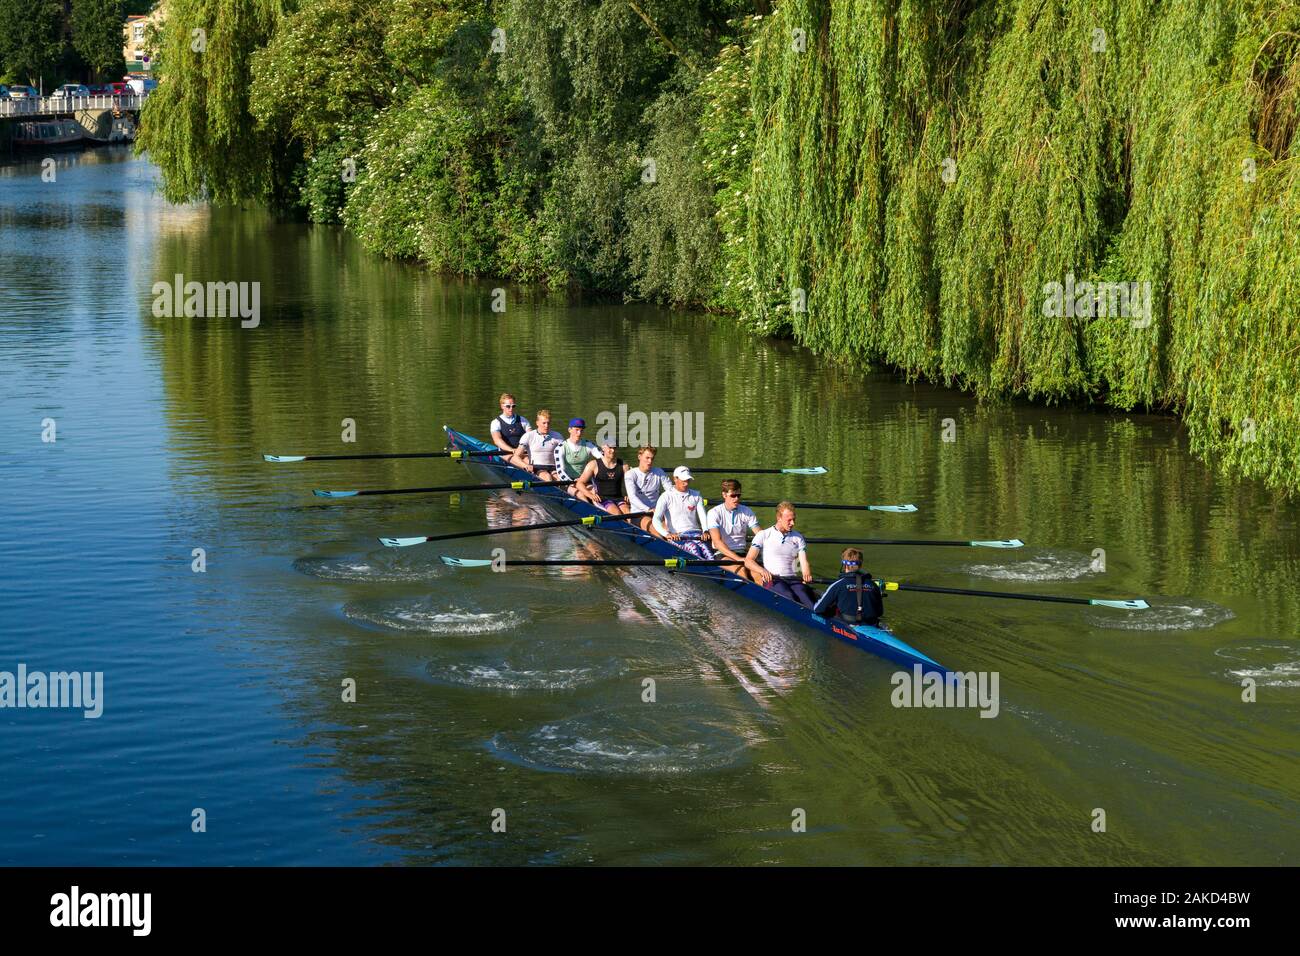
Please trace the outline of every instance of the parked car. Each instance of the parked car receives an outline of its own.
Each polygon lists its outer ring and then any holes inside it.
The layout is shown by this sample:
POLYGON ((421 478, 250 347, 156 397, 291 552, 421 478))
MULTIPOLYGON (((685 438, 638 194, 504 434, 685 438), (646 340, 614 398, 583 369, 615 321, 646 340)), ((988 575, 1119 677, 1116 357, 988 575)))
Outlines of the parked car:
POLYGON ((82 84, 64 84, 56 89, 50 96, 54 99, 64 99, 85 98, 91 95, 88 87, 82 84))
POLYGON ((15 100, 22 99, 37 99, 40 95, 38 91, 32 87, 24 85, 12 85, 8 87, 10 98, 15 100))
POLYGON ((11 98, 10 96, 8 87, 6 85, 0 84, 0 100, 8 100, 11 98))
POLYGON ((153 90, 157 85, 157 80, 150 78, 141 78, 133 77, 128 79, 127 83, 132 93, 142 95, 153 90))
POLYGON ((111 82, 104 85, 108 95, 117 96, 127 96, 132 94, 132 91, 126 82, 111 82))

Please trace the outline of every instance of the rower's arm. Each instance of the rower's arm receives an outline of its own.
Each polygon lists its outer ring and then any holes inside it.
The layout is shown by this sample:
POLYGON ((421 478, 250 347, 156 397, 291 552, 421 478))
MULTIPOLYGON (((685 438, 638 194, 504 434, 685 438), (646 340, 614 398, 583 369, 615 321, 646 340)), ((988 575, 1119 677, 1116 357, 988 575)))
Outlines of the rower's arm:
POLYGON ((743 561, 743 558, 731 549, 726 543, 718 527, 714 526, 707 531, 706 534, 713 549, 718 552, 724 557, 732 558, 738 561, 743 561))
POLYGON ((812 573, 806 549, 799 552, 798 557, 803 580, 806 585, 812 583, 812 573))
POLYGON ((838 608, 838 590, 843 589, 839 580, 831 584, 818 600, 813 608, 813 613, 826 617, 832 616, 838 608))
POLYGON ((765 583, 770 577, 764 568, 759 564, 758 559, 761 554, 761 548, 753 543, 745 555, 744 562, 745 566, 754 574, 755 580, 765 583))
POLYGON ((527 464, 523 456, 526 450, 526 446, 521 441, 520 445, 513 450, 509 462, 517 467, 526 469, 527 464))
POLYGON ((662 537, 667 538, 669 533, 666 527, 662 522, 667 510, 667 497, 662 494, 655 504, 652 520, 652 528, 662 537))
POLYGON ((576 481, 577 489, 582 492, 590 492, 594 490, 588 486, 589 480, 594 477, 598 464, 594 459, 586 465, 581 474, 576 481))

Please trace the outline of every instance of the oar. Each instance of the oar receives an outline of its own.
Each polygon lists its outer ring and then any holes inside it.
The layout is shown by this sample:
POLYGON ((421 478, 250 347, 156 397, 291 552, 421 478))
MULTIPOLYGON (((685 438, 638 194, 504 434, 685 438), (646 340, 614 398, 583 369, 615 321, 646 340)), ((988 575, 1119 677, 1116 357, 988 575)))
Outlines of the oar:
POLYGON ((474 451, 448 450, 432 452, 400 453, 377 453, 334 455, 263 455, 264 461, 276 463, 290 463, 306 461, 333 461, 356 460, 444 458, 458 459, 477 456, 506 456, 510 453, 497 449, 490 451, 474 451))
MULTIPOLYGON (((790 503, 797 509, 851 510, 902 513, 912 513, 918 510, 914 504, 892 505, 857 505, 826 503, 790 503)), ((752 507, 776 507, 780 502, 774 501, 757 501, 745 500, 744 503, 752 507)))
POLYGON ((804 540, 810 544, 836 544, 880 546, 884 545, 925 546, 981 547, 1010 549, 1024 547, 1024 542, 1019 539, 995 540, 933 540, 846 538, 829 538, 809 537, 804 540))
POLYGON ((572 485, 572 481, 519 481, 496 484, 472 484, 409 488, 339 491, 314 490, 314 495, 325 498, 347 498, 359 496, 476 491, 503 490, 529 490, 533 488, 572 485))
POLYGON ((429 536, 405 537, 387 537, 379 539, 382 544, 389 547, 408 547, 428 542, 494 535, 529 530, 540 530, 582 525, 592 526, 607 522, 624 521, 651 515, 653 512, 634 512, 620 515, 607 514, 587 517, 579 519, 519 525, 429 536))
MULTIPOLYGON (((501 563, 510 566, 606 566, 613 567, 634 566, 657 567, 673 569, 683 569, 689 566, 709 566, 732 565, 739 563, 733 559, 706 559, 670 558, 666 559, 550 559, 512 560, 502 559, 501 563)), ((491 559, 466 559, 443 555, 439 557, 444 564, 452 567, 473 568, 491 566, 496 562, 491 559)))
POLYGON ((1001 592, 939 587, 895 582, 876 581, 885 591, 912 591, 930 593, 1062 603, 1102 606, 1126 610, 1140 610, 1149 608, 1148 602, 1141 599, 1110 600, 1102 599, 1001 592))
MULTIPOLYGON (((775 468, 739 468, 699 467, 688 465, 689 470, 695 473, 742 474, 778 474, 801 475, 823 475, 828 473, 827 469, 821 466, 807 467, 775 468)), ((670 475, 675 468, 664 468, 670 475)))

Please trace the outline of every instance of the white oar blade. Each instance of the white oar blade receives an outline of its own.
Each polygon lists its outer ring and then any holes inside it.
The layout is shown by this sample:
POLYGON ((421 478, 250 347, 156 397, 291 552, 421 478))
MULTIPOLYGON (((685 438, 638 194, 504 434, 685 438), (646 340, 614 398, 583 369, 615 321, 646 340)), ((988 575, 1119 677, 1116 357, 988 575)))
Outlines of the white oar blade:
POLYGON ((304 460, 306 456, 272 455, 263 455, 265 462, 281 463, 300 462, 304 460))
POLYGON ((912 513, 918 510, 916 506, 912 504, 906 504, 902 505, 874 505, 868 506, 869 510, 874 511, 898 513, 912 513))
POLYGON ((1128 610, 1135 610, 1148 609, 1149 605, 1146 601, 1141 599, 1121 600, 1109 600, 1093 599, 1089 602, 1093 605, 1109 607, 1128 610))
POLYGON ((315 490, 313 495, 324 498, 346 498, 355 496, 359 493, 356 491, 339 491, 315 490))
POLYGON ((464 559, 443 555, 440 560, 446 565, 454 567, 470 568, 491 566, 493 562, 491 559, 464 559))
POLYGON ((408 547, 424 543, 428 540, 426 536, 418 537, 388 537, 379 539, 382 544, 387 547, 408 547))
POLYGON ((1010 539, 1008 540, 978 540, 970 542, 971 546, 980 547, 1010 549, 1024 547, 1024 542, 1019 539, 1010 539))
POLYGON ((815 467, 793 468, 785 468, 781 469, 781 473, 795 475, 822 475, 827 473, 827 468, 820 466, 815 467))

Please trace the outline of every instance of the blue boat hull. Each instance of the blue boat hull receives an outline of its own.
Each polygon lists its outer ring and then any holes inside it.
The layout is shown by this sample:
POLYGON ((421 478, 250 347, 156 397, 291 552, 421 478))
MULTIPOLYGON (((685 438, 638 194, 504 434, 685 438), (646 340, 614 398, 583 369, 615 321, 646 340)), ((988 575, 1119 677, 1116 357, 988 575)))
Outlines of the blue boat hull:
MULTIPOLYGON (((919 664, 924 672, 949 673, 947 669, 883 628, 863 625, 851 625, 817 615, 795 602, 733 574, 710 568, 709 580, 754 602, 869 653, 910 669, 919 664)), ((674 545, 651 536, 624 522, 609 522, 595 526, 598 531, 622 538, 659 557, 668 558, 691 557, 674 545)), ((531 493, 545 498, 582 517, 598 517, 606 514, 602 510, 565 494, 561 488, 530 488, 531 493)), ((529 481, 532 475, 492 458, 474 459, 475 464, 511 481, 529 481)), ((444 425, 449 445, 453 449, 483 451, 494 447, 444 425)))

